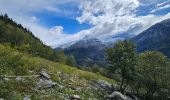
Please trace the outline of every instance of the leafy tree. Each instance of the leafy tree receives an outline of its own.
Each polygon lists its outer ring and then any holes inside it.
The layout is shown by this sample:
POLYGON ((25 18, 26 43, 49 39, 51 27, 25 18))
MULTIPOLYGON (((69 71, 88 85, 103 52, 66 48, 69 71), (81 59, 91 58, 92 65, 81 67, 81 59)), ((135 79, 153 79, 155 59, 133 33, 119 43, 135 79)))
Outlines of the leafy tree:
POLYGON ((132 43, 132 42, 128 40, 123 40, 125 41, 119 41, 116 43, 115 43, 113 48, 109 48, 107 51, 107 56, 108 56, 107 58, 111 65, 111 70, 114 74, 115 72, 117 73, 121 76, 120 85, 120 91, 123 92, 126 88, 131 79, 132 79, 135 72, 136 60, 137 60, 136 53, 136 49, 134 43, 132 43))
POLYGON ((167 96, 166 94, 167 90, 169 75, 169 69, 167 65, 167 58, 162 53, 154 51, 147 51, 149 52, 145 52, 139 55, 138 66, 138 72, 140 77, 138 77, 138 81, 140 81, 142 85, 141 86, 140 88, 144 89, 146 91, 142 91, 147 99, 154 99, 151 97, 156 96, 162 97, 158 100, 162 100, 166 98, 167 96), (162 95, 163 94, 165 95, 162 95))
POLYGON ((76 66, 76 61, 73 55, 68 55, 66 59, 66 64, 72 66, 76 66))

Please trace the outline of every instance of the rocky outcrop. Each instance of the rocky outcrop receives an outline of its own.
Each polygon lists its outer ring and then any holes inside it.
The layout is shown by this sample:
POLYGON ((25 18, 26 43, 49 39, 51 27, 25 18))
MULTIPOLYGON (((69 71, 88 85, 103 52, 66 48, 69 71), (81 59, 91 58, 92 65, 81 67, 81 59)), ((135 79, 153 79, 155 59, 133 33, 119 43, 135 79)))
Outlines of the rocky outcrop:
POLYGON ((57 83, 52 81, 51 78, 51 77, 47 72, 47 71, 43 69, 44 70, 41 70, 39 74, 40 74, 39 81, 37 83, 37 87, 38 89, 51 88, 57 85, 57 83))
POLYGON ((110 92, 114 91, 114 89, 112 85, 112 84, 109 83, 109 82, 102 80, 97 80, 99 81, 94 81, 93 80, 92 85, 99 90, 103 91, 107 93, 112 93, 110 92))

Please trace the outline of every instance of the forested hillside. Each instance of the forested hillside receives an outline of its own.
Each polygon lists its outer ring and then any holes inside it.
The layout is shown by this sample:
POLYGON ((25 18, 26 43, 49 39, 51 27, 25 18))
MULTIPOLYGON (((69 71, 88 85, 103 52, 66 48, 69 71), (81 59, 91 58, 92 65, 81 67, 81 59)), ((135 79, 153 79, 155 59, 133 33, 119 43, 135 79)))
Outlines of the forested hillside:
POLYGON ((0 15, 0 42, 1 44, 10 45, 11 47, 16 49, 20 51, 20 52, 24 52, 34 56, 37 56, 45 58, 51 60, 56 61, 60 61, 60 60, 59 56, 60 57, 63 55, 64 58, 64 55, 61 53, 54 52, 51 48, 45 45, 36 37, 33 34, 29 29, 25 28, 20 24, 18 24, 10 18, 9 18, 7 14, 3 15, 0 15))

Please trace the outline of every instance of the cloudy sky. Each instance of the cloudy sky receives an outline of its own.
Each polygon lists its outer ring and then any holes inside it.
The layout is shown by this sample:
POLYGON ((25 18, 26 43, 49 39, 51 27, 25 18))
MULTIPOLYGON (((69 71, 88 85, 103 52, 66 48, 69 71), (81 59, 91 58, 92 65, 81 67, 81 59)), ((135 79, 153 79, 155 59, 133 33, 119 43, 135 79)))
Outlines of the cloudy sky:
POLYGON ((132 35, 136 35, 138 34, 152 25, 160 21, 165 19, 170 18, 170 0, 0 0, 0 12, 3 14, 7 13, 9 16, 19 23, 20 23, 25 27, 29 28, 33 32, 35 36, 39 37, 44 43, 53 47, 57 47, 64 44, 74 42, 84 38, 97 38, 103 40, 101 41, 106 41, 115 38, 119 38, 119 36, 132 35))

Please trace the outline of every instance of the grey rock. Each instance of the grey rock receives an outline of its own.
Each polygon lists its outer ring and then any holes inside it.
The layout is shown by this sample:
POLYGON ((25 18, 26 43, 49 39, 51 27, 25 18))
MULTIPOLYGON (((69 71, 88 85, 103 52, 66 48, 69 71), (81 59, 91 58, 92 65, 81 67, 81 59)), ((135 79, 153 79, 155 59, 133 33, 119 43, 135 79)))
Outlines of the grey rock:
POLYGON ((47 70, 43 70, 38 74, 42 75, 40 76, 47 79, 49 79, 52 77, 45 71, 47 70))
POLYGON ((37 83, 37 87, 40 88, 51 88, 57 85, 57 83, 52 81, 53 80, 49 80, 42 78, 41 77, 37 83))
POLYGON ((72 100, 80 100, 80 96, 78 95, 74 95, 69 98, 72 100))
POLYGON ((114 91, 116 92, 113 92, 112 94, 108 96, 108 98, 116 100, 126 100, 126 98, 122 93, 118 92, 114 91))
POLYGON ((98 83, 104 88, 112 88, 112 84, 108 83, 108 82, 103 80, 99 80, 98 83))
POLYGON ((92 88, 97 88, 98 89, 106 92, 109 93, 113 90, 112 85, 113 84, 111 84, 106 81, 102 80, 97 80, 99 81, 93 81, 93 83, 92 83, 94 87, 92 88))
POLYGON ((22 99, 25 100, 31 100, 30 96, 26 96, 22 99))
POLYGON ((6 81, 10 81, 10 79, 8 78, 2 78, 6 81))
POLYGON ((138 99, 133 99, 127 96, 122 94, 122 93, 115 91, 107 97, 108 99, 109 100, 136 100, 138 99))
POLYGON ((24 81, 25 79, 21 77, 20 78, 19 76, 15 78, 15 80, 20 81, 24 81))

